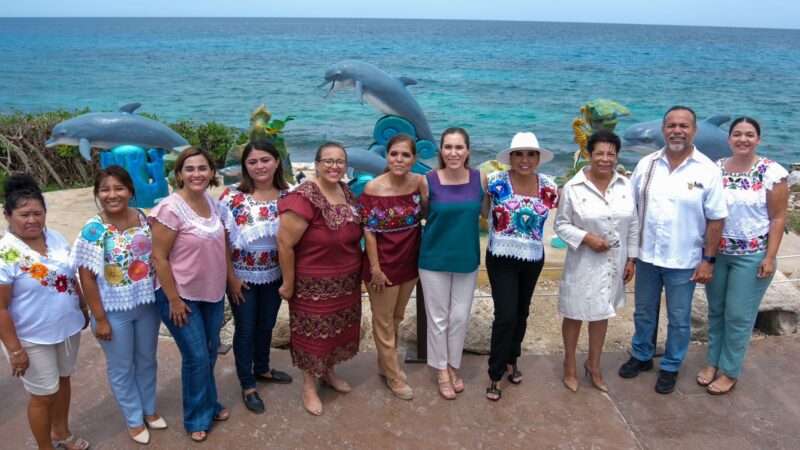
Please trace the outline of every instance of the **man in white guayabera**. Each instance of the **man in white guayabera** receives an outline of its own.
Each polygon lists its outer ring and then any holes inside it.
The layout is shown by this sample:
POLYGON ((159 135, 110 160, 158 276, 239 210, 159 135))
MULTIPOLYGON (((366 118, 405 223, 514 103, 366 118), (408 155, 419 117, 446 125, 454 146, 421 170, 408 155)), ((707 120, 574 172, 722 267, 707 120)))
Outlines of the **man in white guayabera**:
POLYGON ((635 331, 632 341, 632 357, 619 368, 619 376, 626 378, 636 377, 640 372, 652 369, 655 348, 653 336, 658 324, 658 314, 662 290, 666 293, 668 331, 664 355, 660 363, 660 372, 655 387, 656 393, 667 394, 674 391, 680 367, 688 349, 691 327, 691 303, 696 283, 707 284, 713 277, 713 266, 727 211, 720 171, 716 165, 692 144, 697 130, 696 116, 693 110, 684 106, 675 106, 668 110, 663 119, 662 128, 665 144, 664 148, 642 158, 635 170, 631 179, 637 206, 641 229, 639 258, 636 264, 634 321, 635 331))

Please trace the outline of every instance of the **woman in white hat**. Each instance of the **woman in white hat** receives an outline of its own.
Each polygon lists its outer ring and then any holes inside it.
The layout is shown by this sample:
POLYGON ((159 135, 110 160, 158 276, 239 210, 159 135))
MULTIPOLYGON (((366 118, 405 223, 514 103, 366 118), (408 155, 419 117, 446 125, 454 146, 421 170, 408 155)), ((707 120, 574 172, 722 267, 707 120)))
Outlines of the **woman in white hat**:
POLYGON ((639 250, 639 231, 638 220, 630 181, 616 172, 617 157, 622 142, 614 133, 600 131, 590 137, 587 143, 590 166, 582 169, 563 186, 561 202, 554 223, 554 231, 569 247, 564 265, 557 310, 563 317, 562 330, 565 352, 563 384, 574 393, 578 388, 576 369, 576 348, 583 320, 588 322, 589 353, 583 367, 597 389, 606 392, 607 388, 600 372, 600 360, 609 318, 615 316, 615 309, 625 305, 625 285, 634 275, 634 262, 639 250))
POLYGON ((553 153, 540 147, 536 136, 531 132, 520 132, 515 135, 509 148, 499 152, 496 159, 500 162, 512 166, 507 170, 495 172, 489 175, 487 194, 490 198, 489 225, 490 236, 485 260, 492 291, 495 315, 492 327, 489 367, 490 386, 486 390, 486 398, 496 401, 502 397, 498 385, 504 374, 508 373, 508 380, 514 384, 521 384, 524 375, 517 367, 517 359, 520 355, 532 294, 544 263, 544 248, 542 242, 543 227, 551 209, 557 206, 558 200, 557 187, 552 179, 536 172, 538 166, 553 159, 553 153))

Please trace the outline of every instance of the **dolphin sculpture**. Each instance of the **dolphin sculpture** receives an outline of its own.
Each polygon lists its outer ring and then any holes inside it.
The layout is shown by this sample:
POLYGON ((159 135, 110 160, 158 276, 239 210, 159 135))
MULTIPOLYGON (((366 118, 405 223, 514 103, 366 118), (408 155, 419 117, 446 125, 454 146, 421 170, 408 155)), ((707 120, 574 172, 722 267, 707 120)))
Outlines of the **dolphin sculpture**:
MULTIPOLYGON (((727 141, 728 133, 719 127, 730 120, 730 116, 724 115, 716 115, 697 123, 697 132, 695 136, 694 143, 698 150, 713 160, 719 159, 730 155, 730 148, 727 141)), ((623 149, 632 151, 642 154, 647 154, 661 149, 664 145, 664 140, 662 130, 662 119, 639 123, 630 127, 623 135, 623 149)))
POLYGON ((331 83, 330 89, 325 98, 329 98, 338 90, 352 87, 359 102, 363 104, 365 100, 385 115, 399 116, 409 121, 415 128, 418 139, 424 139, 436 143, 422 109, 405 86, 418 84, 415 80, 407 77, 394 77, 373 65, 356 60, 344 60, 330 66, 325 73, 325 80, 319 87, 331 83))
POLYGON ((185 139, 168 127, 160 123, 132 113, 142 105, 136 102, 122 106, 117 112, 100 112, 84 114, 61 122, 54 127, 50 139, 45 142, 46 147, 52 147, 58 145, 78 145, 81 155, 87 160, 92 160, 90 151, 92 147, 108 149, 127 144, 138 146, 144 148, 154 148, 171 149, 190 145, 185 139))

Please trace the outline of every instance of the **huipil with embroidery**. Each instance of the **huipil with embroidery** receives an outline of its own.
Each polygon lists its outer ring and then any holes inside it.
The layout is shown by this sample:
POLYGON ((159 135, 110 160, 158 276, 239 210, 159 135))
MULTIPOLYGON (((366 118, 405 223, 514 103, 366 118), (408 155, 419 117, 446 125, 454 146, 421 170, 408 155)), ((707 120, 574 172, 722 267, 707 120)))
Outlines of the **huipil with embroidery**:
POLYGON ((360 244, 362 233, 355 195, 343 182, 338 182, 347 202, 340 204, 331 204, 316 184, 310 181, 305 181, 278 202, 279 213, 291 212, 307 223, 307 228, 294 247, 295 257, 295 273, 294 294, 289 303, 290 346, 293 363, 302 370, 319 377, 327 373, 332 366, 355 356, 359 347, 361 316, 361 284, 360 271, 363 257, 360 244))
POLYGON ((19 339, 33 343, 46 345, 60 343, 81 330, 84 324, 84 319, 77 294, 74 261, 71 256, 69 244, 61 235, 52 230, 44 230, 47 252, 44 256, 35 251, 8 230, 0 241, 0 284, 12 285, 12 298, 7 308, 19 339))
POLYGON ((155 302, 154 287, 154 272, 151 258, 152 244, 151 231, 143 215, 139 213, 139 225, 121 231, 114 224, 104 223, 100 215, 96 215, 87 221, 76 240, 73 249, 75 259, 78 266, 88 269, 95 274, 104 311, 118 311, 131 310, 141 305, 155 302))
POLYGON ((741 255, 765 252, 767 248, 770 223, 769 214, 767 206, 767 192, 775 185, 788 177, 788 172, 779 164, 763 157, 759 157, 749 171, 744 173, 728 172, 724 169, 727 158, 718 159, 717 164, 722 172, 722 178, 723 190, 729 214, 725 221, 719 248, 720 254, 733 255, 741 255))
MULTIPOLYGON (((364 193, 359 197, 359 208, 363 229, 375 234, 379 262, 381 270, 393 286, 410 281, 418 277, 417 263, 421 237, 421 226, 422 212, 420 191, 411 194, 391 196, 375 196, 364 193)), ((370 265, 369 258, 365 256, 362 267, 362 279, 367 283, 371 281, 370 265)))
POLYGON ((539 188, 537 197, 529 196, 516 193, 507 170, 491 173, 488 177, 487 194, 491 196, 489 216, 489 229, 490 233, 488 251, 495 256, 510 257, 526 261, 540 261, 544 256, 544 248, 542 242, 544 224, 549 215, 549 211, 558 205, 557 185, 549 176, 537 174, 539 188))
MULTIPOLYGON (((267 201, 255 201, 251 194, 240 191, 238 185, 227 188, 219 199, 221 221, 228 233, 229 242, 231 246, 232 260, 235 275, 244 282, 254 284, 264 284, 271 283, 281 278, 276 238, 279 224, 277 200, 267 201)), ((279 198, 285 197, 286 191, 281 191, 279 198)))

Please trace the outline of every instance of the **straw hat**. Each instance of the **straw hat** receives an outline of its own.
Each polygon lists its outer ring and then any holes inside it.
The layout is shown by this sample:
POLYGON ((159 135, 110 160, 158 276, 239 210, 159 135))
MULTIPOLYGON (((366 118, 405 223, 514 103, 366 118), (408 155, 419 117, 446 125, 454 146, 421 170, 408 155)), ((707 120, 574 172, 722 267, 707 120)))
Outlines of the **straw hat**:
POLYGON ((510 148, 501 151, 496 155, 496 160, 504 164, 509 165, 510 163, 510 153, 519 150, 534 150, 539 152, 539 165, 546 163, 553 160, 554 156, 552 152, 546 149, 539 147, 539 143, 535 134, 531 132, 517 132, 513 138, 511 143, 510 148))

